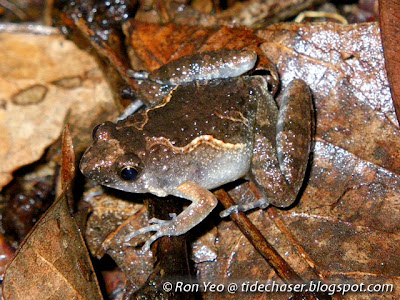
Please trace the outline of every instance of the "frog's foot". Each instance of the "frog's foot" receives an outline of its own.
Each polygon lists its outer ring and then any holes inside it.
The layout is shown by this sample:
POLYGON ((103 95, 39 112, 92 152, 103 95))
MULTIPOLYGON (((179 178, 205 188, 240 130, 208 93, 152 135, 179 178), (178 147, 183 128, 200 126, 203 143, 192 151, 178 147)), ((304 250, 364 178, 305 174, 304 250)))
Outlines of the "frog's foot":
POLYGON ((143 252, 148 251, 152 243, 159 238, 165 236, 178 236, 184 234, 198 224, 205 218, 206 218, 215 207, 218 202, 214 195, 208 190, 204 188, 195 182, 188 181, 180 185, 177 189, 174 195, 180 197, 185 198, 193 202, 182 212, 178 216, 175 214, 170 214, 172 220, 161 220, 154 218, 150 220, 152 224, 128 235, 125 240, 128 241, 134 237, 152 231, 156 231, 144 245, 142 249, 143 252))
POLYGON ((169 220, 164 220, 153 218, 149 220, 150 225, 133 232, 125 237, 125 242, 129 241, 135 237, 141 235, 151 232, 156 231, 156 233, 150 237, 142 247, 142 251, 145 252, 149 250, 152 243, 159 238, 165 236, 172 236, 176 235, 176 214, 172 213, 169 216, 173 219, 169 220))
POLYGON ((128 70, 127 73, 127 75, 131 78, 138 80, 143 80, 148 79, 149 73, 145 71, 140 71, 128 70))
POLYGON ((263 209, 267 208, 270 204, 270 202, 266 199, 262 198, 257 201, 242 205, 236 205, 232 206, 225 210, 220 213, 220 217, 223 218, 229 216, 233 213, 244 212, 255 208, 259 208, 263 209))

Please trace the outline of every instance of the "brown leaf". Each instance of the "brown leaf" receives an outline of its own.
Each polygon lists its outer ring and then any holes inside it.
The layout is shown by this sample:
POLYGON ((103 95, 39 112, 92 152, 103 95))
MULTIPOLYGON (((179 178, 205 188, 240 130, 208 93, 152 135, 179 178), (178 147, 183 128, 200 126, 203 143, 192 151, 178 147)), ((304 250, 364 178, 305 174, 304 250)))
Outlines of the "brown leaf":
POLYGON ((398 58, 398 54, 400 50, 399 30, 400 24, 400 19, 397 13, 399 10, 399 1, 386 0, 384 1, 379 1, 379 15, 382 38, 382 43, 383 43, 386 62, 386 66, 390 83, 391 84, 393 100, 397 115, 397 119, 400 120, 400 76, 398 71, 400 67, 400 62, 398 58))
POLYGON ((69 125, 67 124, 63 131, 62 138, 62 150, 63 156, 62 154, 61 177, 61 184, 63 189, 67 188, 69 183, 71 182, 76 175, 75 163, 75 154, 71 134, 69 125))
POLYGON ((72 207, 75 207, 74 202, 73 190, 72 186, 73 180, 76 176, 76 170, 75 165, 76 165, 74 148, 70 128, 68 124, 67 124, 64 129, 61 137, 62 141, 61 176, 61 181, 60 188, 65 192, 65 196, 68 206, 71 210, 71 214, 73 211, 72 207))
POLYGON ((64 120, 69 111, 69 119, 71 123, 74 140, 78 150, 82 151, 90 141, 90 133, 95 124, 106 117, 113 118, 112 114, 106 116, 102 115, 107 108, 114 107, 111 94, 93 58, 60 35, 53 34, 46 36, 38 34, 14 33, 8 33, 2 32, 0 42, 0 100, 1 104, 0 119, 0 189, 12 179, 12 172, 18 168, 38 160, 43 154, 45 149, 57 140, 64 125, 64 120), (65 80, 74 78, 73 83, 66 84, 65 80), (79 134, 79 128, 84 128, 85 134, 79 134))
POLYGON ((14 259, 8 267, 3 284, 3 292, 5 299, 102 299, 95 274, 82 237, 78 228, 69 213, 66 198, 62 195, 50 208, 34 228, 30 234, 21 245, 14 259))
MULTIPOLYGON (((304 279, 322 279, 328 282, 385 283, 399 285, 398 268, 400 262, 396 254, 400 251, 398 238, 400 215, 398 201, 400 197, 399 154, 400 148, 399 131, 390 96, 377 24, 342 26, 336 24, 302 25, 280 24, 261 31, 257 34, 266 41, 261 47, 270 60, 276 64, 282 81, 282 90, 293 78, 302 78, 310 85, 313 95, 316 109, 317 129, 312 167, 306 188, 298 204, 287 211, 270 208, 265 212, 258 210, 248 215, 276 249, 304 279)), ((214 262, 199 260, 197 265, 201 280, 244 280, 278 279, 274 273, 259 254, 255 252, 235 226, 223 221, 218 228, 218 243, 215 249, 203 244, 202 253, 207 249, 210 254, 215 253, 217 258, 214 262)), ((234 191, 235 199, 250 201, 254 197, 243 187, 234 191)), ((345 294, 346 299, 357 299, 359 295, 345 294)), ((399 297, 396 289, 390 296, 399 297)))
POLYGON ((128 40, 128 46, 132 67, 137 70, 145 70, 152 71, 156 69, 170 61, 181 57, 199 52, 216 50, 221 49, 252 49, 258 45, 262 40, 255 35, 252 31, 245 28, 229 28, 225 27, 217 28, 208 28, 184 26, 179 26, 174 24, 170 24, 166 26, 161 26, 153 24, 142 23, 131 21, 125 25, 125 30, 128 40), (168 41, 168 48, 164 41, 168 41))

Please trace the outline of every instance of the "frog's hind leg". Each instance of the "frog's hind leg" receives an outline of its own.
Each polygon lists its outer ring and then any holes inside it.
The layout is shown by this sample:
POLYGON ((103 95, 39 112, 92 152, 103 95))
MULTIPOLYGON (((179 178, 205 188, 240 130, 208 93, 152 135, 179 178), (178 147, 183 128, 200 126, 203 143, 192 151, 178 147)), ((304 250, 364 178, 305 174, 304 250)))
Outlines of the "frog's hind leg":
MULTIPOLYGON (((280 169, 287 182, 291 187, 296 197, 299 192, 304 180, 312 148, 314 131, 314 112, 311 93, 309 88, 305 82, 301 80, 293 80, 286 89, 282 99, 281 107, 279 111, 277 126, 277 134, 276 138, 277 148, 277 155, 280 169)), ((294 200, 288 200, 287 205, 291 205, 294 200)))
POLYGON ((243 211, 255 208, 265 208, 270 204, 280 207, 290 206, 295 200, 302 185, 307 167, 312 143, 313 127, 313 111, 311 94, 306 84, 300 80, 295 80, 289 86, 284 94, 279 113, 274 101, 267 96, 260 98, 258 105, 254 135, 253 154, 249 173, 249 177, 264 197, 255 202, 244 205, 234 206, 222 212, 221 216, 226 216, 234 212, 243 211))

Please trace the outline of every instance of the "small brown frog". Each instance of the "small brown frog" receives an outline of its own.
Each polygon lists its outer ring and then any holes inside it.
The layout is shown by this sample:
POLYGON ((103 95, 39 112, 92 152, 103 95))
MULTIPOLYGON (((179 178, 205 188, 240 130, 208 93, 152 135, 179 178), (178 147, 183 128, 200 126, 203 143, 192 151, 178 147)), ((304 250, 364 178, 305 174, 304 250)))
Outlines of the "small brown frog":
MULTIPOLYGON (((254 52, 244 51, 243 55, 251 62, 241 66, 241 70, 222 73, 217 70, 215 77, 200 73, 183 84, 175 80, 172 84, 178 84, 162 102, 138 114, 134 114, 116 123, 106 122, 95 128, 93 133, 94 143, 87 149, 80 163, 80 169, 84 175, 104 185, 133 193, 151 193, 161 197, 171 195, 187 199, 192 202, 183 212, 169 220, 151 219, 151 225, 130 234, 127 240, 148 232, 156 232, 143 246, 144 251, 148 250, 152 242, 163 236, 177 236, 185 233, 202 221, 217 206, 217 199, 209 190, 243 177, 252 181, 264 197, 258 201, 244 206, 235 206, 223 212, 222 217, 233 212, 272 205, 285 208, 294 202, 303 183, 312 145, 313 125, 313 107, 309 88, 302 80, 293 80, 284 93, 280 111, 268 90, 268 81, 262 76, 238 76, 253 68, 257 58, 254 52)), ((164 73, 158 70, 145 77, 157 81, 157 74, 164 73)), ((176 61, 171 63, 173 68, 182 70, 185 66, 176 61)), ((228 52, 227 61, 237 58, 236 53, 228 52)), ((171 70, 171 64, 164 67, 171 70)), ((184 61, 192 61, 187 56, 184 61)))

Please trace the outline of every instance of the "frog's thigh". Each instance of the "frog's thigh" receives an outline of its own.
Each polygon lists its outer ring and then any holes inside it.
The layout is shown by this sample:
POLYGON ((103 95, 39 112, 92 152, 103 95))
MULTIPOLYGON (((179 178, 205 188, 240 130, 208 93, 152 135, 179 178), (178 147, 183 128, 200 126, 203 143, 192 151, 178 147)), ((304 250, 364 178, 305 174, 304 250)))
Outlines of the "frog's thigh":
POLYGON ((293 188, 296 195, 301 187, 305 176, 312 144, 313 128, 313 109, 311 93, 306 83, 301 80, 293 80, 285 90, 278 117, 276 142, 279 165, 281 170, 287 181, 293 188))
POLYGON ((218 202, 214 195, 208 190, 204 188, 198 184, 194 182, 189 181, 184 183, 178 187, 177 192, 175 195, 192 201, 192 203, 182 212, 178 215, 174 221, 174 233, 169 233, 169 235, 179 235, 185 233, 198 224, 209 215, 211 211, 215 208, 218 202))
MULTIPOLYGON (((308 146, 307 151, 303 150, 301 145, 299 153, 297 153, 297 143, 302 145, 302 140, 310 140, 311 134, 311 125, 307 125, 310 129, 303 131, 297 129, 289 134, 282 131, 282 128, 286 128, 291 127, 294 120, 297 120, 296 116, 289 116, 289 121, 285 120, 288 110, 298 109, 294 106, 299 105, 303 108, 307 106, 309 111, 311 101, 306 103, 292 105, 294 91, 288 94, 290 101, 283 104, 283 112, 279 112, 273 99, 268 94, 259 99, 254 136, 254 148, 250 171, 250 177, 259 190, 263 195, 266 201, 276 206, 285 207, 291 205, 295 200, 299 189, 302 183, 309 156, 310 142, 305 142, 308 146), (299 167, 292 164, 300 162, 299 167), (298 168, 302 170, 295 170, 298 168)), ((311 117, 309 112, 305 123, 311 124, 311 117)), ((295 86, 302 85, 300 81, 296 81, 295 86)), ((299 102, 303 101, 301 98, 299 102)))

